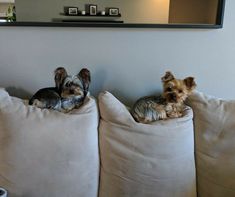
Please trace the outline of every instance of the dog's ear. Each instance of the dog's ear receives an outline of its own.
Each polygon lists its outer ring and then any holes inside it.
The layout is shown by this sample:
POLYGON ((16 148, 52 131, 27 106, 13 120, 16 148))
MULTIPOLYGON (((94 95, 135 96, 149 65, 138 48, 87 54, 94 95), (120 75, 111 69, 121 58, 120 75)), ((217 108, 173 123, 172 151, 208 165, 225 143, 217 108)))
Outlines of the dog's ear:
POLYGON ((161 77, 162 82, 167 82, 172 80, 175 79, 174 75, 169 71, 168 70, 162 78, 161 77))
POLYGON ((91 80, 90 72, 87 68, 83 68, 83 70, 82 68, 78 74, 78 77, 81 79, 83 87, 84 93, 84 98, 87 94, 89 89, 89 87, 91 80))
POLYGON ((193 77, 188 77, 183 80, 188 90, 193 91, 191 90, 195 89, 196 85, 195 81, 193 77))
POLYGON ((55 78, 54 76, 55 83, 57 88, 60 89, 62 85, 64 80, 68 75, 66 69, 62 67, 58 67, 54 72, 55 78))

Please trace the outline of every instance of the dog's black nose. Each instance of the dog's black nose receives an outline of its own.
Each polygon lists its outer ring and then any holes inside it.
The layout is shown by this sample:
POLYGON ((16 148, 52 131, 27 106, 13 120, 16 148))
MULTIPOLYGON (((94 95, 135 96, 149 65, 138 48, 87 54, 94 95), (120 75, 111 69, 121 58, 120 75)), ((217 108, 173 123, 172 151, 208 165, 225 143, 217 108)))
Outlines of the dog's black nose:
POLYGON ((176 101, 177 99, 177 98, 176 94, 170 94, 170 98, 172 101, 176 101))

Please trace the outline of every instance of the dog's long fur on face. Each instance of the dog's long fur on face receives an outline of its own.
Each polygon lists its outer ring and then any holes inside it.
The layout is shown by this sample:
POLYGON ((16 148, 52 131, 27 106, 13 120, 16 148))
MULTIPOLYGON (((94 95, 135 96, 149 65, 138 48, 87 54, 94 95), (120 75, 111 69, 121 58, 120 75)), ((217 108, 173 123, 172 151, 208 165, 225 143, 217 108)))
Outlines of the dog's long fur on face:
POLYGON ((73 76, 68 75, 66 69, 62 67, 58 67, 55 71, 55 76, 54 78, 56 87, 45 88, 41 89, 30 99, 29 103, 30 105, 34 105, 40 108, 47 108, 57 110, 63 112, 67 112, 71 110, 80 106, 83 102, 85 98, 88 93, 90 81, 90 73, 88 69, 84 68, 80 71, 77 75, 73 76))
POLYGON ((182 80, 180 79, 176 79, 172 73, 168 71, 162 78, 163 87, 163 91, 162 95, 158 96, 153 96, 140 98, 134 105, 131 111, 131 113, 137 122, 146 123, 150 123, 154 121, 167 119, 168 118, 175 118, 182 117, 186 106, 183 104, 186 99, 196 87, 196 84, 193 77, 188 77, 182 80))

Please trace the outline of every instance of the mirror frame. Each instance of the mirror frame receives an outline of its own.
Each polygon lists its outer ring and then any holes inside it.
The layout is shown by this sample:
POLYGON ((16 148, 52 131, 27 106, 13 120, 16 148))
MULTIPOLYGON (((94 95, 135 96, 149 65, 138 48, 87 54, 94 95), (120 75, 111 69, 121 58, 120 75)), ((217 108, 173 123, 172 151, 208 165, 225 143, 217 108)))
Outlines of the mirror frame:
POLYGON ((223 24, 225 7, 225 1, 227 0, 219 0, 219 3, 217 13, 216 24, 153 24, 133 23, 98 23, 88 22, 90 23, 84 22, 33 22, 4 22, 0 23, 0 26, 29 26, 48 27, 91 27, 110 28, 108 27, 115 28, 189 28, 210 29, 216 29, 223 28, 223 24))

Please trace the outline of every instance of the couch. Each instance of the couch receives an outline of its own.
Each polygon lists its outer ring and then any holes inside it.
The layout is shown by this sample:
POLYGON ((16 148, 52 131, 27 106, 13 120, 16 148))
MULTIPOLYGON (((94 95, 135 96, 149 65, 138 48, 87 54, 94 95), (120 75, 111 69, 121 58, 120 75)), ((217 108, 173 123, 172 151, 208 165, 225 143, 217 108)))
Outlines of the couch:
POLYGON ((28 106, 23 100, 10 96, 4 89, 0 89, 0 187, 7 189, 10 197, 136 197, 235 197, 235 121, 234 117, 235 111, 235 101, 227 101, 207 96, 197 91, 188 99, 188 106, 184 117, 165 121, 158 121, 148 125, 135 122, 125 105, 108 92, 99 93, 98 102, 92 97, 87 97, 83 106, 67 114, 45 109, 41 110, 33 106, 28 106))

